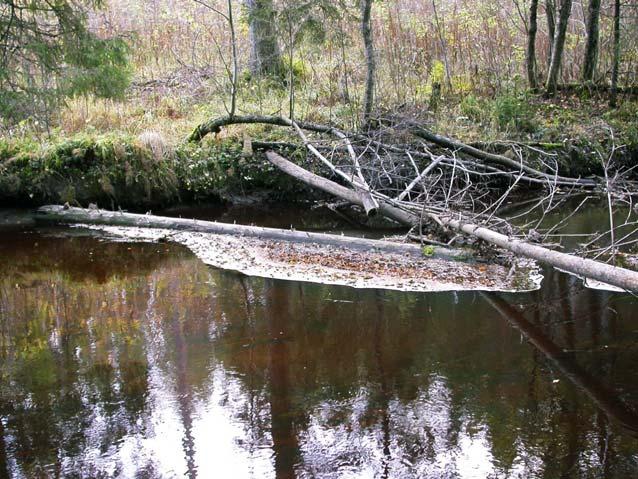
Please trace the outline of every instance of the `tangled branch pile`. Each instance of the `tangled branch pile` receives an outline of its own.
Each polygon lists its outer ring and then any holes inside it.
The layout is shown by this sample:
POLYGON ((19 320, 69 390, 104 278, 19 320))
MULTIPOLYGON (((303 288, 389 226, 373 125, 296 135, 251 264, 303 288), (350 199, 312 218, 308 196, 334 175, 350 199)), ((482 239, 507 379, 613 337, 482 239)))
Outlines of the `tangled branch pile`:
POLYGON ((638 290, 638 274, 633 271, 563 253, 536 244, 554 238, 571 217, 591 199, 606 196, 610 211, 609 228, 595 235, 584 245, 611 263, 615 262, 619 246, 627 246, 637 242, 632 195, 637 184, 628 177, 631 170, 614 169, 613 157, 601 160, 604 178, 572 178, 559 175, 558 157, 530 144, 510 144, 504 154, 490 152, 435 134, 413 121, 394 118, 383 120, 384 126, 368 133, 349 133, 332 126, 292 120, 274 116, 232 116, 212 120, 201 125, 191 134, 189 141, 198 141, 210 133, 219 133, 223 127, 234 124, 268 124, 291 128, 310 154, 326 168, 337 182, 315 175, 280 156, 296 145, 253 141, 249 148, 266 150, 266 156, 278 168, 304 182, 364 208, 368 215, 379 213, 411 228, 421 242, 426 240, 425 231, 451 244, 460 236, 469 235, 521 255, 530 257, 585 277, 592 278, 629 290, 638 290), (547 229, 541 229, 545 216, 563 208, 580 195, 583 200, 558 223, 547 229), (532 188, 533 195, 520 202, 519 208, 513 208, 511 202, 524 184, 532 188), (627 206, 625 221, 614 223, 614 210, 619 205, 627 206))

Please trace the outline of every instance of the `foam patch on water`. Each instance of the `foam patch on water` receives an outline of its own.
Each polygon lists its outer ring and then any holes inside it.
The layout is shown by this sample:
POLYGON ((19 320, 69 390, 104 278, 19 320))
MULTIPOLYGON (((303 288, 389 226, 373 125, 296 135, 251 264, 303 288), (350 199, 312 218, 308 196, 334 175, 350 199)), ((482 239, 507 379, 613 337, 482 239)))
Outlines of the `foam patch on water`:
MULTIPOLYGON (((627 292, 623 289, 600 281, 588 278, 584 278, 584 285, 588 288, 596 290, 608 291, 613 292, 627 292)), ((583 279, 582 276, 578 278, 583 279)))
POLYGON ((590 289, 602 291, 617 292, 623 293, 628 291, 621 288, 593 279, 584 277, 580 275, 566 271, 559 268, 555 268, 560 272, 577 278, 582 281, 584 286, 590 289))
POLYGON ((235 236, 147 228, 80 225, 81 227, 104 232, 113 240, 122 239, 128 241, 170 241, 184 245, 206 264, 219 268, 236 271, 250 276, 364 288, 422 292, 473 290, 509 292, 519 292, 539 289, 542 279, 538 265, 529 261, 521 261, 511 268, 500 265, 432 258, 417 255, 370 251, 364 252, 342 247, 320 245, 312 243, 296 243, 235 236))

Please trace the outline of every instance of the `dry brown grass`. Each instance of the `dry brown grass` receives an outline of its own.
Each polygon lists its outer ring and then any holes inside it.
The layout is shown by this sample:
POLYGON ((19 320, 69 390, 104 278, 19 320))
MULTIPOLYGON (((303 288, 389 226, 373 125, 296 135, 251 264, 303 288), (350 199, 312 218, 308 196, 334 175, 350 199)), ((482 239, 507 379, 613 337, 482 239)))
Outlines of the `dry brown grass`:
MULTIPOLYGON (((87 130, 112 131, 138 135, 148 130, 156 131, 170 143, 180 141, 199 122, 209 117, 226 113, 224 102, 229 100, 229 84, 224 63, 229 60, 230 42, 227 25, 221 17, 192 1, 176 0, 110 0, 108 8, 91 16, 91 27, 98 32, 127 34, 132 44, 135 81, 125 102, 85 98, 70 100, 59 116, 59 125, 63 133, 71 134, 87 130)), ((525 35, 523 20, 512 4, 487 0, 437 0, 437 8, 442 30, 438 32, 430 0, 396 0, 375 4, 374 27, 379 69, 377 77, 377 104, 380 109, 419 109, 428 103, 433 78, 441 79, 441 69, 446 59, 453 92, 444 87, 442 104, 449 103, 450 94, 460 97, 469 93, 491 96, 525 87, 523 71, 525 35)), ((335 121, 350 127, 356 120, 364 77, 364 64, 358 22, 352 16, 347 20, 326 19, 322 24, 326 31, 325 42, 307 41, 297 45, 293 56, 302 73, 296 82, 296 112, 298 116, 319 121, 335 121)), ((288 91, 257 82, 240 84, 239 112, 288 115, 288 91)), ((563 81, 578 80, 584 44, 583 10, 575 7, 563 66, 563 81)), ((638 36, 627 35, 623 44, 625 53, 624 78, 630 82, 638 70, 638 36)), ((246 70, 249 50, 247 28, 238 0, 236 7, 240 69, 246 70)), ((610 56, 607 40, 610 34, 609 17, 603 15, 600 72, 608 71, 610 56)), ((545 21, 539 19, 538 60, 542 70, 547 61, 548 41, 545 21)), ((637 30, 628 13, 627 27, 629 32, 637 30)), ((443 114, 455 115, 454 107, 443 106, 443 114)), ((224 0, 210 0, 222 10, 226 9, 224 0)), ((282 48, 287 55, 285 37, 282 33, 282 48)), ((350 14, 357 15, 356 7, 351 6, 350 14)))

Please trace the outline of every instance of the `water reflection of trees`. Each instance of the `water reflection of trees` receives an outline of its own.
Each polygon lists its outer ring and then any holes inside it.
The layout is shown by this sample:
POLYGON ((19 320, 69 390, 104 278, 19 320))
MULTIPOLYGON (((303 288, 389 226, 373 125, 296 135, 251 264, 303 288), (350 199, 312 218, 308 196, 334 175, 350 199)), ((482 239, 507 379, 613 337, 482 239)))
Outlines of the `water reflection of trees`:
MULTIPOLYGON (((7 470, 33 476, 43 469, 53 476, 76 470, 81 476, 120 475, 208 477, 228 463, 228 474, 287 477, 368 472, 377 477, 534 476, 622 475, 634 472, 636 441, 624 434, 558 370, 547 351, 522 344, 520 334, 478 295, 422 295, 348 289, 247 278, 208 269, 194 259, 169 261, 170 254, 143 274, 77 282, 54 270, 27 289, 15 286, 13 276, 0 281, 2 383, 0 460, 7 470)), ((585 376, 592 373, 609 391, 624 387, 617 397, 626 404, 638 399, 632 362, 638 354, 627 346, 627 336, 636 326, 629 315, 633 302, 617 301, 611 314, 606 294, 575 293, 560 275, 541 297, 531 298, 524 318, 558 348, 566 348, 585 376)), ((510 314, 521 311, 505 302, 510 314)))

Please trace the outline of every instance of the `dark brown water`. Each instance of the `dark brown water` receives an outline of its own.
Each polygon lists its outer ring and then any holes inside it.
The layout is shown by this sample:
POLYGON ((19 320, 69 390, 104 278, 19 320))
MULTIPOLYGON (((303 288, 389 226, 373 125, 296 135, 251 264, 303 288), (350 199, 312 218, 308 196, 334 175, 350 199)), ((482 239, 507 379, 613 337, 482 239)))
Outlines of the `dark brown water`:
POLYGON ((558 274, 547 277, 542 291, 525 295, 417 294, 364 290, 250 278, 207 267, 185 249, 167 244, 110 243, 94 237, 58 237, 34 232, 4 231, 0 243, 0 477, 159 477, 396 478, 575 477, 638 477, 638 314, 638 301, 629 295, 583 290, 575 279, 558 274))

